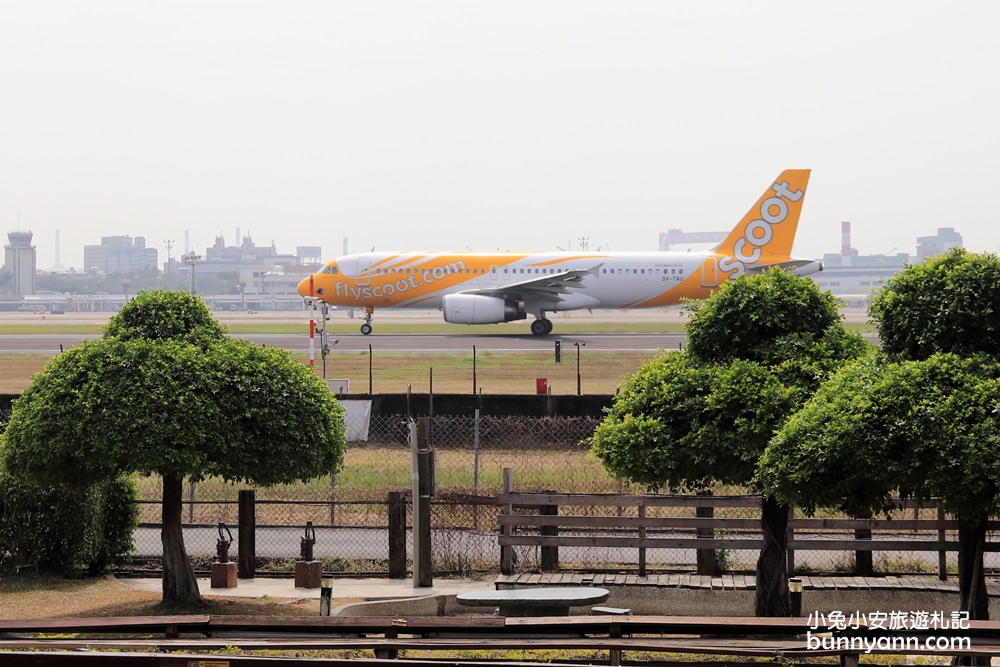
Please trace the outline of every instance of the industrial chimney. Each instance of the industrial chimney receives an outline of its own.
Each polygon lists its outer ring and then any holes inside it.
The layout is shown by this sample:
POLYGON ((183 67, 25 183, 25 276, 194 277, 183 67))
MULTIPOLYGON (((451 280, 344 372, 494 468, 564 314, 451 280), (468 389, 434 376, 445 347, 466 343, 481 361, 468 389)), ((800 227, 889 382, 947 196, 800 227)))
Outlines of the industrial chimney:
POLYGON ((850 221, 842 221, 842 237, 841 260, 841 267, 850 267, 851 265, 852 254, 851 247, 851 225, 850 221))

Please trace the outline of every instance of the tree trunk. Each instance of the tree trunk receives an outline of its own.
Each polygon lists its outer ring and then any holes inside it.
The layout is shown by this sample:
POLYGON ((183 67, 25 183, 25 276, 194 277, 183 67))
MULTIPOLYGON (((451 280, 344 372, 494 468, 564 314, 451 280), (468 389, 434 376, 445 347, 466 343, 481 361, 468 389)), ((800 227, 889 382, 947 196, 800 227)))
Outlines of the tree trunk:
POLYGON ((186 553, 182 534, 183 486, 183 479, 172 475, 163 475, 163 492, 161 537, 163 553, 163 562, 162 599, 163 603, 206 606, 200 594, 193 567, 186 553))
POLYGON ((788 617, 791 611, 788 590, 786 556, 786 533, 788 521, 788 507, 768 498, 763 498, 761 522, 763 542, 756 569, 755 615, 759 616, 778 617, 788 617))
POLYGON ((976 525, 967 523, 959 518, 959 568, 960 610, 969 612, 969 620, 989 620, 989 604, 985 581, 983 562, 983 555, 986 536, 986 524, 984 520, 976 525))
MULTIPOLYGON (((989 620, 989 601, 984 574, 983 557, 986 534, 986 523, 985 519, 974 524, 966 521, 962 517, 958 517, 959 552, 958 557, 960 600, 960 610, 969 612, 969 620, 989 620)), ((961 665, 990 665, 990 657, 957 656, 951 663, 961 665)))
MULTIPOLYGON (((698 549, 696 553, 696 571, 698 575, 717 576, 722 573, 719 555, 719 551, 715 549, 698 549)), ((704 507, 698 506, 696 510, 696 518, 714 518, 714 507, 710 506, 704 507)), ((698 538, 715 538, 715 531, 711 528, 697 528, 697 534, 698 538)), ((699 491, 697 495, 702 496, 712 496, 712 491, 699 491)))

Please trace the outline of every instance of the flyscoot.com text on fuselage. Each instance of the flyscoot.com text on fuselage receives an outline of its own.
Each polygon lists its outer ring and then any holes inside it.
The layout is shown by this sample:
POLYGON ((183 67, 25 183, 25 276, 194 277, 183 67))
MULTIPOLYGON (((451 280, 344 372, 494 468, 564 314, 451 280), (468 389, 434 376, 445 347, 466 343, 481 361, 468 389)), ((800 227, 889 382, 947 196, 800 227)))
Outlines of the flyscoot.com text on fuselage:
POLYGON ((725 281, 775 265, 803 276, 822 270, 820 261, 792 257, 791 252, 809 178, 810 170, 785 170, 774 180, 718 247, 706 252, 416 252, 368 252, 340 256, 298 284, 299 295, 335 306, 364 309, 365 318, 361 333, 371 334, 373 312, 380 308, 433 308, 442 310, 445 321, 457 324, 492 324, 533 318, 530 327, 533 334, 546 335, 553 329, 547 313, 585 309, 619 309, 660 307, 679 303, 684 298, 704 298, 725 281))

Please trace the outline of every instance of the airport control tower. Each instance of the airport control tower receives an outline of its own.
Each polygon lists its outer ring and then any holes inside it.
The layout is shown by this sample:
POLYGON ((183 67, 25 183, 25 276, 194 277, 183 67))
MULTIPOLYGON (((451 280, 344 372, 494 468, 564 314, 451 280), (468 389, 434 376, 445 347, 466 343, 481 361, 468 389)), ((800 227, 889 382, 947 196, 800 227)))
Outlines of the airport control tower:
POLYGON ((8 233, 9 242, 5 247, 4 275, 0 279, 0 292, 16 296, 33 295, 36 291, 36 249, 31 243, 33 235, 31 231, 13 231, 8 233))

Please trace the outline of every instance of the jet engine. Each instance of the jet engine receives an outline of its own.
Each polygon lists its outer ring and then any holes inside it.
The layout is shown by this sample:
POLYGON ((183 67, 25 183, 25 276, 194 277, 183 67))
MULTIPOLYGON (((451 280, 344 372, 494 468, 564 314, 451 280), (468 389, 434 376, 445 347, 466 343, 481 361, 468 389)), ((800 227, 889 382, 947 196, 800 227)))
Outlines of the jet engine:
POLYGON ((526 313, 518 302, 495 297, 471 294, 451 294, 443 296, 442 305, 445 322, 463 324, 486 324, 506 322, 526 318, 526 313))

